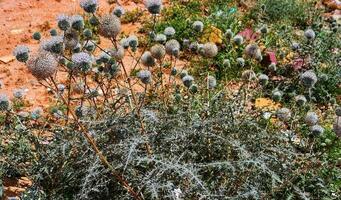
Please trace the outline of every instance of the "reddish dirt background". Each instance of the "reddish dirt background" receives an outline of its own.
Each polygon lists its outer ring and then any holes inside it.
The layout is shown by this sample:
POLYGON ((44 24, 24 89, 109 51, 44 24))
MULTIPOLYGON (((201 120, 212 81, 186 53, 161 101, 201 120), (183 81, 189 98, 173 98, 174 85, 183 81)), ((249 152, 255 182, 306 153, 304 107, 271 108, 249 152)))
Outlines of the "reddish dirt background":
MULTIPOLYGON (((46 106, 49 101, 49 96, 45 88, 40 85, 37 81, 28 71, 25 65, 14 60, 12 53, 16 45, 20 44, 24 44, 30 47, 31 51, 34 52, 38 49, 38 42, 30 38, 35 31, 41 31, 43 38, 49 38, 49 30, 56 27, 56 18, 59 14, 64 13, 70 15, 83 12, 79 5, 80 0, 0 0, 0 20, 1 24, 0 29, 1 42, 0 53, 0 60, 9 60, 11 61, 5 63, 0 61, 0 81, 3 85, 0 89, 0 93, 6 93, 9 97, 13 97, 12 93, 14 89, 22 89, 26 90, 26 95, 25 97, 32 106, 46 106)), ((124 8, 128 11, 137 8, 135 7, 145 8, 141 2, 137 4, 129 0, 119 1, 124 8)), ((99 0, 100 5, 98 13, 108 13, 111 7, 115 7, 115 4, 109 5, 106 0, 99 0)), ((137 31, 138 24, 124 24, 122 32, 125 34, 133 33, 137 31)))

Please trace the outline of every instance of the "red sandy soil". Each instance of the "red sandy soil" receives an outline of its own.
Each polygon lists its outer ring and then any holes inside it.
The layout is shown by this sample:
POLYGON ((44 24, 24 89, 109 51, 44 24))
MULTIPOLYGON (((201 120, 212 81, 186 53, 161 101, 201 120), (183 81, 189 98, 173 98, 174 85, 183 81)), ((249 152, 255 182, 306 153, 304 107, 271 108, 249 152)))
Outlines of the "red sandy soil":
MULTIPOLYGON (((25 44, 34 52, 38 49, 39 43, 31 38, 32 34, 36 31, 41 31, 43 38, 48 38, 49 34, 49 30, 56 27, 56 18, 59 14, 63 13, 71 15, 77 13, 82 13, 79 3, 80 0, 0 0, 0 20, 1 24, 0 31, 1 39, 0 58, 7 58, 12 61, 5 63, 0 61, 0 81, 4 84, 2 88, 0 88, 0 93, 4 93, 11 97, 14 89, 18 89, 20 88, 26 90, 26 98, 32 106, 46 106, 49 101, 49 96, 46 89, 40 85, 37 81, 28 71, 25 65, 14 60, 12 53, 16 45, 21 44, 25 44)), ((126 10, 131 10, 140 7, 144 9, 144 7, 141 3, 136 4, 132 1, 119 1, 126 10)), ((138 24, 124 24, 122 32, 127 35, 136 32, 138 24)), ((114 4, 110 6, 106 0, 99 0, 100 4, 100 9, 97 13, 108 13, 111 7, 115 6, 114 4)), ((131 63, 131 57, 127 62, 131 63)))

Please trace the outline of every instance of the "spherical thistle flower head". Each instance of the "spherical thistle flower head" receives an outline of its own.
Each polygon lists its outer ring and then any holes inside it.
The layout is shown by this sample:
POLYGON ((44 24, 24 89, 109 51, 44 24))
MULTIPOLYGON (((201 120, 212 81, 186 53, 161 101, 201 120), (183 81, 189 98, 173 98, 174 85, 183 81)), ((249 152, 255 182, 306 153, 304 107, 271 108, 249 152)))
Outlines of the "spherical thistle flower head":
POLYGON ((135 48, 139 45, 139 41, 137 36, 133 35, 131 35, 128 37, 129 45, 131 48, 135 48))
POLYGON ((315 32, 311 29, 307 29, 304 33, 304 36, 309 40, 314 40, 316 35, 315 36, 315 32))
POLYGON ((214 58, 218 53, 218 48, 215 43, 209 42, 205 44, 204 43, 203 50, 203 55, 208 58, 214 58))
POLYGON ((300 44, 296 42, 293 42, 291 46, 292 50, 296 51, 300 48, 300 44))
POLYGON ((7 95, 5 94, 0 94, 0 111, 7 111, 9 109, 10 105, 9 99, 7 95))
POLYGON ((53 36, 48 40, 43 42, 42 45, 42 49, 49 52, 53 53, 58 54, 62 53, 64 50, 64 38, 61 36, 53 36))
POLYGON ((298 95, 295 97, 295 101, 298 106, 304 106, 306 104, 307 100, 305 96, 303 95, 298 95))
POLYGON ((32 38, 35 40, 39 41, 41 38, 41 33, 39 32, 35 32, 34 34, 33 32, 32 38))
POLYGON ((39 119, 42 115, 43 113, 43 109, 40 107, 36 107, 32 110, 31 114, 31 118, 35 120, 39 119))
POLYGON ((341 117, 338 116, 338 118, 337 116, 333 125, 333 129, 336 134, 340 139, 341 137, 341 117))
POLYGON ((110 50, 110 55, 116 59, 117 60, 121 60, 123 59, 125 54, 125 50, 121 45, 117 45, 117 48, 114 48, 110 50))
POLYGON ((198 91, 198 85, 196 84, 192 84, 189 89, 189 91, 193 94, 197 93, 198 91))
POLYGON ((142 70, 137 73, 137 77, 141 80, 141 82, 145 84, 149 84, 151 81, 151 72, 147 70, 142 70))
POLYGON ((272 91, 272 99, 277 102, 280 101, 281 101, 283 94, 282 92, 277 89, 276 89, 272 91))
POLYGON ((335 113, 339 118, 341 115, 341 106, 340 108, 339 106, 335 108, 335 113))
POLYGON ((21 118, 24 119, 29 117, 29 113, 24 111, 21 111, 16 114, 21 118))
POLYGON ((313 136, 319 136, 324 133, 324 128, 322 126, 318 125, 313 125, 315 126, 312 126, 311 125, 310 130, 313 136))
POLYGON ((182 70, 179 75, 181 79, 188 75, 188 71, 186 70, 182 70))
POLYGON ((22 89, 14 89, 13 92, 13 96, 18 99, 22 99, 25 95, 25 91, 22 89))
POLYGON ((96 0, 81 0, 80 4, 81 8, 83 8, 85 12, 90 13, 95 13, 97 9, 98 5, 98 1, 96 0))
POLYGON ((19 45, 14 49, 13 54, 19 62, 26 62, 29 58, 29 54, 30 50, 27 46, 21 45, 19 45))
POLYGON ((164 44, 167 40, 167 36, 163 34, 157 34, 155 38, 155 41, 159 43, 164 44))
POLYGON ((90 52, 90 53, 94 51, 96 47, 95 42, 96 41, 84 41, 83 48, 84 49, 89 52, 90 52))
POLYGON ((241 46, 239 45, 243 44, 244 40, 242 36, 240 35, 236 35, 233 39, 233 43, 236 45, 241 46))
POLYGON ((268 67, 269 70, 273 72, 277 71, 277 67, 275 63, 271 63, 268 67))
POLYGON ((55 29, 51 29, 50 31, 50 35, 53 36, 57 36, 58 34, 57 30, 55 29))
POLYGON ((102 63, 107 63, 111 58, 110 54, 109 56, 108 53, 104 52, 101 52, 99 56, 98 56, 96 60, 102 63))
POLYGON ((203 22, 199 21, 195 21, 192 25, 192 28, 197 32, 202 32, 204 28, 204 26, 203 22))
POLYGON ((225 36, 228 40, 232 38, 234 35, 234 34, 231 29, 227 29, 224 35, 225 35, 225 36))
POLYGON ((58 66, 58 61, 54 55, 50 53, 45 51, 41 51, 35 56, 28 60, 27 65, 28 68, 32 75, 38 79, 38 80, 42 80, 48 78, 52 76, 57 72, 58 66))
POLYGON ((70 17, 71 26, 72 28, 79 31, 83 29, 84 27, 84 20, 82 16, 78 15, 74 15, 70 17))
POLYGON ((263 86, 267 85, 269 80, 269 77, 265 74, 260 74, 258 77, 259 83, 263 86))
POLYGON ((175 35, 176 32, 174 28, 172 27, 166 27, 164 31, 164 33, 167 37, 171 37, 175 35))
POLYGON ((175 55, 174 55, 176 51, 179 51, 180 49, 180 45, 178 41, 174 39, 167 41, 165 45, 166 52, 168 55, 172 55, 177 56, 175 55))
POLYGON ((236 59, 238 66, 243 67, 245 66, 245 60, 243 58, 239 57, 238 59, 237 57, 237 61, 236 59))
POLYGON ((64 92, 64 91, 66 87, 64 84, 59 84, 58 83, 57 88, 59 92, 64 92))
POLYGON ((260 32, 263 34, 266 34, 268 31, 268 29, 266 25, 264 25, 260 28, 260 32))
POLYGON ((280 120, 284 121, 288 121, 291 117, 291 113, 290 109, 286 108, 282 108, 277 111, 277 116, 280 120))
POLYGON ((130 45, 129 44, 129 39, 127 38, 123 38, 120 40, 120 44, 124 49, 128 49, 130 45))
POLYGON ((193 52, 197 52, 199 48, 199 43, 195 41, 196 42, 192 42, 189 46, 189 49, 193 52))
POLYGON ((155 45, 151 47, 150 51, 151 53, 154 58, 160 60, 164 58, 166 53, 165 47, 163 45, 159 44, 155 44, 155 45))
POLYGON ((64 36, 64 44, 66 49, 71 50, 75 49, 75 48, 79 43, 79 36, 78 32, 72 29, 67 29, 69 30, 65 31, 64 36))
POLYGON ((81 53, 76 53, 72 55, 71 59, 75 66, 77 70, 80 70, 84 72, 88 71, 91 68, 92 64, 92 58, 88 53, 80 52, 81 53))
POLYGON ((141 62, 144 66, 151 67, 155 66, 156 63, 155 60, 152 55, 151 52, 147 51, 146 52, 145 51, 141 57, 141 62))
POLYGON ((312 126, 318 123, 319 118, 317 114, 314 112, 308 112, 305 117, 304 119, 305 123, 309 125, 310 126, 312 126))
POLYGON ((212 76, 208 76, 207 79, 207 83, 208 89, 213 89, 217 86, 217 82, 216 78, 212 76))
POLYGON ((259 45, 253 44, 248 44, 245 49, 244 52, 247 57, 252 58, 257 58, 261 56, 261 51, 258 46, 259 45))
POLYGON ((93 35, 93 34, 91 29, 85 29, 83 32, 83 36, 87 39, 91 39, 93 35))
POLYGON ((256 75, 254 71, 252 70, 246 70, 242 72, 242 79, 245 81, 251 81, 255 79, 256 77, 256 75))
POLYGON ((194 78, 192 76, 188 75, 187 75, 183 77, 182 80, 183 84, 188 88, 191 86, 194 80, 194 78))
POLYGON ((315 71, 309 70, 307 71, 302 74, 301 73, 300 79, 301 83, 304 87, 311 88, 315 85, 317 81, 317 77, 315 73, 313 72, 315 71))
POLYGON ((174 66, 171 70, 171 74, 172 76, 176 76, 177 72, 177 70, 174 66))
POLYGON ((230 60, 228 59, 224 59, 222 64, 224 64, 222 65, 228 68, 232 67, 231 66, 230 60))
POLYGON ((116 36, 120 33, 121 29, 121 23, 118 17, 114 15, 104 15, 100 20, 99 32, 101 36, 108 38, 116 38, 116 36))
POLYGON ((145 5, 148 10, 151 14, 159 14, 161 12, 162 8, 162 0, 145 0, 145 5))
POLYGON ((62 14, 58 16, 57 19, 57 24, 60 29, 64 31, 68 30, 71 26, 70 21, 70 17, 64 14, 62 14))
POLYGON ((113 12, 112 13, 118 17, 120 18, 121 16, 125 14, 125 9, 121 6, 116 6, 113 10, 113 12))

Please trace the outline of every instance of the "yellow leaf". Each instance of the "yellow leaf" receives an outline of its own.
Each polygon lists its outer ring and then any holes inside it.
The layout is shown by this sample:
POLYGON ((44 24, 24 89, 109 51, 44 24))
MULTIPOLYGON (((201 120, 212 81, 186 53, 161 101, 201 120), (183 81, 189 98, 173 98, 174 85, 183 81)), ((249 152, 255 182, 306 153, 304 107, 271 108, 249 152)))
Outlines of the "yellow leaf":
POLYGON ((268 98, 258 98, 257 100, 256 98, 255 106, 257 109, 268 110, 266 111, 271 111, 279 109, 280 105, 280 104, 275 102, 272 100, 268 98))
POLYGON ((222 42, 223 34, 221 30, 213 26, 209 26, 204 32, 204 33, 200 41, 203 43, 210 42, 218 44, 222 44, 222 42))

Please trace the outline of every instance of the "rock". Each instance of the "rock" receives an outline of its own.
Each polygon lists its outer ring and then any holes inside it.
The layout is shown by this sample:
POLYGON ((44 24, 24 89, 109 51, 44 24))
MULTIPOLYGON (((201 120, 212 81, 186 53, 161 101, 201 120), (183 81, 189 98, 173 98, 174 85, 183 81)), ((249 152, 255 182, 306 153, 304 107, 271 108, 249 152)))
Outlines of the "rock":
POLYGON ((14 29, 9 32, 13 35, 18 35, 24 32, 24 30, 22 29, 14 29))
POLYGON ((13 61, 14 59, 15 61, 15 56, 11 55, 8 55, 0 57, 0 61, 6 64, 13 61))

